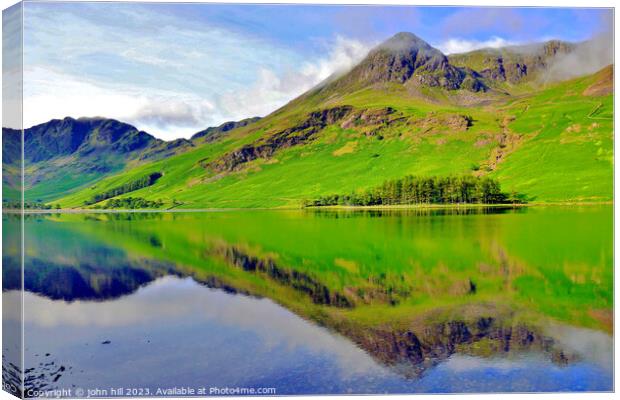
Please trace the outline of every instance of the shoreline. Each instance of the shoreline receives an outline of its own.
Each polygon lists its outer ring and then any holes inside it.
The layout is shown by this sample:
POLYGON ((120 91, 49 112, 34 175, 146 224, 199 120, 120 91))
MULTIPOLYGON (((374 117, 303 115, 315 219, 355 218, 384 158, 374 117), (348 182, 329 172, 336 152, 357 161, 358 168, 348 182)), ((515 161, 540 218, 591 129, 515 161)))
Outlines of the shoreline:
POLYGON ((602 202, 561 202, 539 203, 513 204, 509 203, 497 204, 419 204, 352 206, 337 205, 329 206, 289 207, 265 208, 258 207, 246 208, 230 208, 162 209, 60 209, 40 210, 30 209, 26 210, 14 209, 3 209, 2 214, 103 214, 126 213, 181 213, 218 212, 245 211, 280 211, 303 210, 330 210, 335 211, 339 210, 346 211, 377 210, 421 210, 446 209, 516 208, 537 207, 555 207, 588 206, 613 205, 613 201, 604 201, 602 202))
POLYGON ((481 204, 477 203, 467 204, 424 204, 396 205, 351 206, 340 205, 328 206, 311 206, 303 208, 305 209, 323 209, 346 210, 405 210, 409 209, 413 210, 424 209, 457 209, 492 208, 517 208, 557 206, 562 206, 566 207, 573 206, 585 206, 608 205, 614 205, 613 201, 607 201, 603 202, 565 202, 535 203, 521 203, 481 204))

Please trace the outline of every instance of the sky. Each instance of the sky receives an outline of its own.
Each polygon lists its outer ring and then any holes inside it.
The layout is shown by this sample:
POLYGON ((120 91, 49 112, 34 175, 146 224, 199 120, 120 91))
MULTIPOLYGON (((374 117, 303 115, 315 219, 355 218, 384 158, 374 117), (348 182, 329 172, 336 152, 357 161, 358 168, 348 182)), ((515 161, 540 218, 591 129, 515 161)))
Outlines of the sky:
POLYGON ((229 121, 268 114, 322 81, 334 72, 345 71, 363 58, 372 47, 401 31, 413 32, 447 54, 487 47, 493 47, 554 39, 581 41, 592 37, 609 27, 611 12, 603 9, 356 6, 173 4, 151 3, 29 3, 24 4, 24 127, 63 117, 110 117, 129 123, 162 139, 188 138, 197 131, 229 121))

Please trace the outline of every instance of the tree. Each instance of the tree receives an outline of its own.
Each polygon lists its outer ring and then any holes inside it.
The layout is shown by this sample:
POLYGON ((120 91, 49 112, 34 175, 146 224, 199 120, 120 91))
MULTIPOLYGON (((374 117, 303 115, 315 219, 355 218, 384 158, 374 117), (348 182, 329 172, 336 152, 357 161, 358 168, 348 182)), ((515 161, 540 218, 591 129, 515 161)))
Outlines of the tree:
POLYGON ((507 202, 523 203, 526 199, 524 195, 514 193, 509 196, 501 191, 500 182, 488 177, 476 177, 471 175, 436 177, 417 177, 409 175, 401 179, 395 180, 387 180, 377 187, 345 195, 332 194, 320 197, 313 201, 308 201, 304 204, 315 206, 346 205, 355 206, 359 205, 364 206, 386 204, 463 204, 474 203, 495 204, 507 202))

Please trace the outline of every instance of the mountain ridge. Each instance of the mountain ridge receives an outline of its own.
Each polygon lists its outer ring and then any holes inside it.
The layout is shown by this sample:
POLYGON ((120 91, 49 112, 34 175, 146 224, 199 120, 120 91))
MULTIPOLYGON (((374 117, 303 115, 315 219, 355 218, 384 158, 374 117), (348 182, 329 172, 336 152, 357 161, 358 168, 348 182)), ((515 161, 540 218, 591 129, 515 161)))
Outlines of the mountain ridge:
POLYGON ((536 79, 541 71, 547 69, 556 57, 573 52, 577 46, 573 43, 557 40, 548 41, 523 45, 514 45, 497 48, 485 48, 447 56, 455 65, 464 66, 477 70, 483 78, 492 81, 507 82, 515 85, 529 79, 536 79))
POLYGON ((467 106, 501 100, 507 95, 517 95, 537 89, 535 83, 540 76, 540 72, 546 70, 556 58, 568 54, 578 48, 577 44, 559 40, 552 40, 521 45, 513 45, 497 48, 488 48, 447 55, 414 34, 407 32, 401 32, 394 35, 372 49, 365 58, 348 71, 331 76, 274 112, 279 112, 290 104, 311 101, 318 103, 338 98, 341 92, 351 92, 370 87, 379 88, 401 87, 409 94, 430 102, 450 102, 460 106, 467 106), (511 56, 496 57, 505 53, 511 56), (482 61, 482 55, 488 55, 482 61))
MULTIPOLYGON (((168 141, 162 140, 127 123, 110 118, 100 117, 65 117, 38 124, 24 130, 24 161, 29 172, 24 181, 26 190, 46 182, 60 179, 75 183, 62 187, 63 191, 77 189, 112 173, 118 172, 127 166, 150 162, 169 157, 186 151, 196 146, 197 137, 191 140, 181 138, 168 141)), ((6 169, 13 164, 19 163, 21 158, 21 130, 3 127, 3 165, 6 169)), ((34 201, 38 202, 50 199, 57 195, 53 187, 33 192, 34 201)), ((212 141, 222 137, 227 132, 237 127, 236 122, 228 122, 214 128, 207 128, 218 134, 212 141)), ((258 119, 245 119, 239 126, 246 126, 258 119)), ((16 180, 4 176, 3 182, 11 181, 14 186, 16 180)))
MULTIPOLYGON (((110 190, 153 173, 163 174, 156 184, 130 194, 183 207, 196 206, 268 207, 295 204, 310 196, 361 189, 409 174, 439 174, 454 173, 497 176, 512 189, 536 197, 545 191, 534 177, 525 183, 513 170, 513 159, 522 159, 540 168, 538 162, 527 159, 521 149, 531 147, 539 153, 537 139, 550 135, 547 141, 564 145, 554 150, 564 150, 582 142, 596 146, 592 136, 607 144, 609 80, 601 78, 597 86, 590 75, 573 81, 540 87, 532 84, 538 70, 545 70, 556 56, 572 49, 571 45, 556 40, 540 45, 525 58, 503 56, 500 64, 496 54, 513 54, 515 50, 479 50, 461 55, 445 55, 415 35, 401 32, 375 48, 348 73, 322 83, 263 118, 254 117, 205 129, 186 139, 162 143, 123 166, 124 170, 115 170, 81 185, 78 192, 61 198, 62 206, 80 207, 99 192, 110 190), (566 121, 555 115, 550 127, 544 118, 529 119, 531 115, 548 115, 542 93, 552 93, 574 120, 584 121, 569 128, 566 121), (594 111, 603 118, 586 126, 594 111), (570 85, 581 89, 577 97, 570 85), (578 135, 581 139, 569 138, 568 134, 578 135), (177 146, 186 150, 177 153, 177 146)), ((543 193, 542 199, 606 198, 608 192, 601 187, 594 190, 579 190, 560 195, 543 193)), ((594 149, 603 155, 594 156, 596 176, 606 176, 602 168, 607 163, 609 148, 594 149)), ((141 133, 132 132, 130 143, 140 143, 141 133)), ((523 176, 532 172, 519 161, 523 176)), ((561 159, 556 167, 568 168, 561 159)))
POLYGON ((218 139, 222 137, 222 135, 231 130, 246 126, 258 121, 262 118, 256 116, 247 118, 237 121, 228 121, 221 124, 216 127, 210 127, 198 132, 191 136, 190 140, 194 141, 200 138, 204 137, 205 142, 211 142, 218 139))

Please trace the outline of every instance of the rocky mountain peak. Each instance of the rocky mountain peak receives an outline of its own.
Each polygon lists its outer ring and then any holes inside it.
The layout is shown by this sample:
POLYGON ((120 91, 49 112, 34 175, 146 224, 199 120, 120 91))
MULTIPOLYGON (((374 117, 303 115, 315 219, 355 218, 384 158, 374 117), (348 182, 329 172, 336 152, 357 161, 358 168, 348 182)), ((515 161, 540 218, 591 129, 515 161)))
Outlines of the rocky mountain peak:
POLYGON ((413 53, 419 50, 434 50, 440 52, 433 48, 425 41, 414 34, 409 32, 400 32, 390 38, 377 46, 376 50, 380 50, 389 51, 397 53, 413 53))
POLYGON ((400 32, 393 36, 370 51, 366 58, 362 61, 347 74, 325 87, 339 90, 348 87, 362 87, 387 83, 395 83, 416 86, 439 87, 450 90, 465 88, 474 91, 485 90, 485 87, 473 71, 453 66, 442 52, 414 34, 406 32, 400 32))

